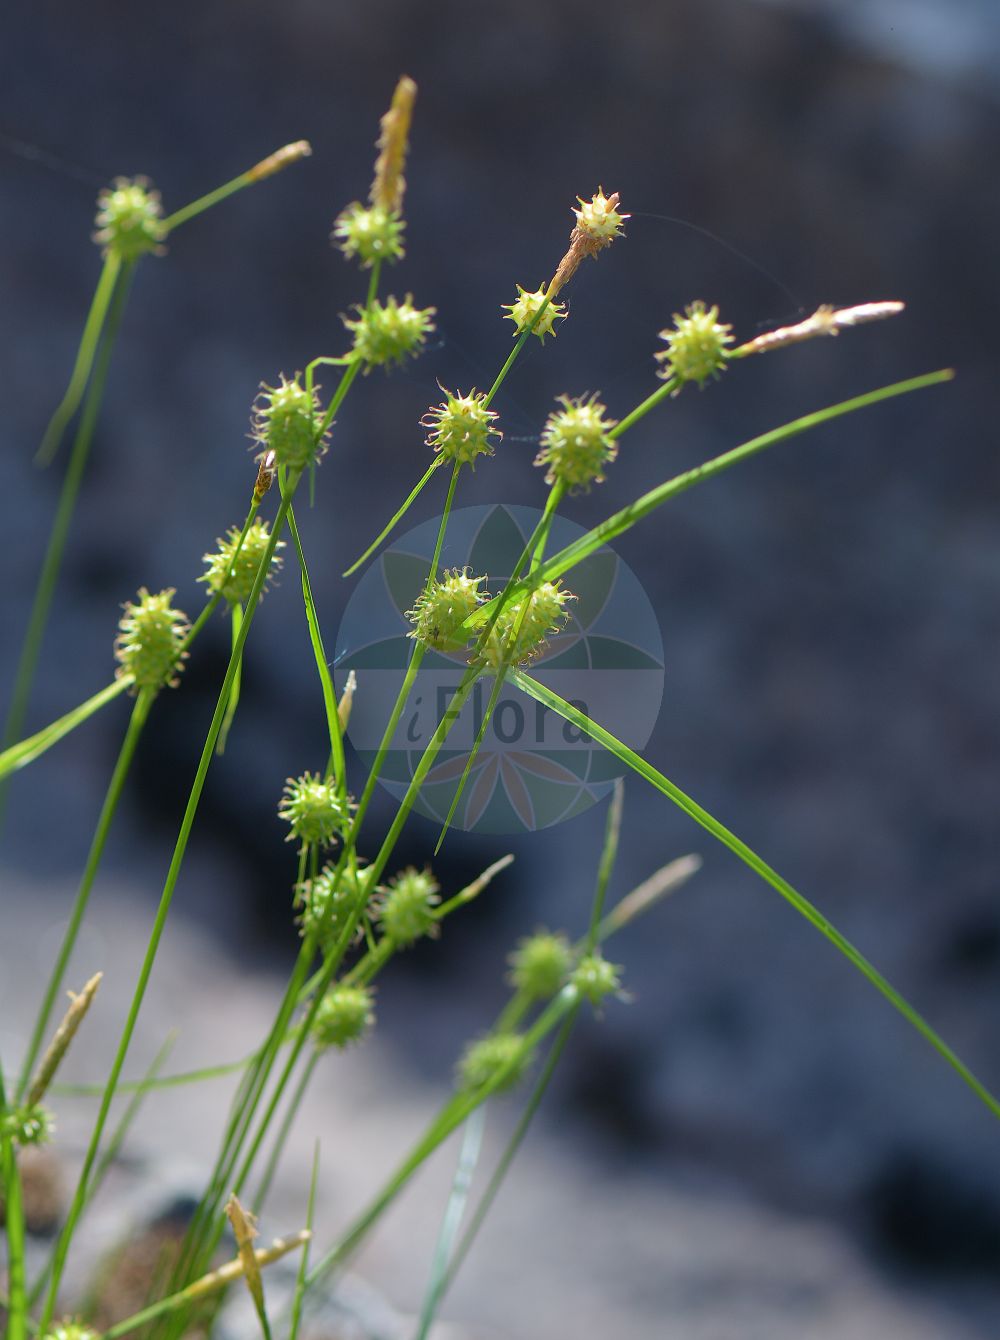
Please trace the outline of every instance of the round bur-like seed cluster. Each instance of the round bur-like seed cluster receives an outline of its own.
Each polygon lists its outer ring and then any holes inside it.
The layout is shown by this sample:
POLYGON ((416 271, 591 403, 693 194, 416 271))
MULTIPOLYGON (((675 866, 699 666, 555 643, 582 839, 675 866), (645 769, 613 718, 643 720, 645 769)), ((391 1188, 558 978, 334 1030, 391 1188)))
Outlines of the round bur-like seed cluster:
POLYGON ((430 408, 420 421, 421 426, 430 430, 425 443, 431 447, 445 460, 470 464, 473 468, 478 455, 493 455, 490 437, 502 438, 502 433, 492 426, 498 415, 485 406, 486 397, 473 388, 467 396, 445 390, 446 400, 440 406, 430 408))
MULTIPOLYGON (((208 570, 198 580, 204 582, 213 593, 219 593, 231 604, 245 604, 250 596, 256 576, 270 543, 270 530, 266 521, 257 519, 250 526, 240 547, 240 530, 235 527, 230 528, 227 539, 218 539, 216 551, 203 555, 208 570)), ((267 576, 261 588, 261 599, 269 580, 281 567, 282 559, 278 551, 285 547, 283 541, 278 541, 271 556, 267 576)))
POLYGON ((463 628, 464 622, 486 598, 480 587, 486 578, 469 576, 466 569, 445 572, 444 577, 423 591, 407 615, 414 626, 410 636, 431 649, 446 653, 459 651, 467 645, 470 639, 469 633, 463 628))
POLYGON ((569 980, 582 996, 589 1000, 595 1007, 600 1005, 608 995, 620 992, 621 986, 620 975, 620 966, 610 963, 598 952, 582 957, 569 980))
POLYGON ((665 380, 677 380, 678 389, 688 381, 701 385, 710 378, 718 377, 725 368, 729 357, 726 347, 733 342, 731 326, 718 322, 719 310, 717 305, 707 309, 702 301, 696 301, 685 309, 685 316, 674 315, 674 327, 660 331, 660 338, 666 341, 667 348, 654 355, 660 364, 657 375, 665 380))
POLYGON ((439 929, 433 910, 439 903, 439 886, 428 870, 419 871, 411 866, 402 872, 390 883, 381 897, 378 910, 378 916, 384 935, 397 948, 406 948, 421 938, 437 936, 439 929))
POLYGON ((344 828, 349 818, 348 807, 341 799, 334 781, 306 772, 299 777, 287 781, 278 810, 279 817, 291 826, 286 841, 297 840, 304 844, 329 845, 344 828))
POLYGON ((55 1124, 52 1113, 38 1102, 14 1109, 0 1121, 0 1130, 7 1134, 17 1144, 22 1146, 46 1144, 50 1141, 54 1132, 55 1124))
POLYGON ((567 617, 566 603, 576 597, 557 583, 544 582, 528 595, 508 602, 501 611, 487 641, 485 652, 486 663, 495 670, 503 664, 522 664, 538 656, 545 648, 548 637, 560 631, 567 617))
POLYGON ((541 931, 532 936, 521 940, 509 959, 511 967, 510 978, 512 985, 530 999, 547 999, 555 995, 564 985, 572 965, 572 950, 565 935, 541 931))
MULTIPOLYGON (((301 906, 299 923, 302 936, 317 935, 320 948, 325 951, 338 943, 360 899, 367 903, 371 884, 370 871, 358 871, 356 879, 343 870, 338 876, 335 865, 326 865, 317 877, 303 882, 296 890, 296 898, 301 906)), ((359 920, 354 938, 360 938, 362 932, 359 920)))
POLYGON ((458 1063, 456 1077, 459 1088, 463 1090, 475 1090, 500 1078, 496 1084, 496 1092, 513 1087, 521 1078, 533 1056, 522 1035, 512 1033, 498 1033, 476 1040, 468 1045, 458 1063))
POLYGON ((320 435, 321 420, 316 392, 310 394, 297 378, 288 380, 281 373, 278 387, 263 385, 255 402, 251 420, 252 438, 261 448, 262 458, 273 452, 273 464, 298 472, 320 459, 326 450, 326 434, 320 435))
POLYGON ((580 208, 572 210, 577 220, 577 228, 585 237, 595 250, 604 248, 612 243, 616 237, 622 235, 624 223, 630 216, 619 211, 618 206, 619 196, 614 192, 611 197, 606 197, 601 187, 596 193, 588 202, 577 196, 580 208))
POLYGON ((541 448, 535 460, 535 466, 547 466, 545 482, 551 485, 558 480, 572 491, 589 489, 590 484, 604 481, 603 467, 617 456, 617 445, 609 434, 617 421, 606 417, 606 408, 594 395, 573 400, 564 395, 558 398, 563 408, 552 413, 547 420, 540 439, 541 448))
POLYGON ((159 192, 151 189, 148 179, 139 176, 133 179, 117 177, 111 188, 102 189, 98 197, 98 210, 93 240, 100 245, 105 256, 115 255, 123 262, 133 262, 146 253, 162 254, 164 249, 161 244, 166 235, 159 192))
POLYGON ((433 320, 436 308, 417 309, 413 304, 412 295, 408 294, 401 304, 394 296, 389 296, 384 304, 375 299, 367 308, 357 307, 358 315, 356 319, 342 318, 346 327, 352 334, 354 351, 366 375, 375 366, 401 365, 407 357, 416 357, 422 350, 428 336, 435 328, 433 320))
POLYGON ((546 296, 542 286, 534 291, 528 291, 518 284, 518 298, 514 303, 502 305, 502 309, 508 314, 502 319, 510 319, 515 325, 515 338, 531 327, 533 321, 539 316, 532 333, 543 343, 547 335, 555 336, 554 321, 565 319, 566 311, 564 304, 551 300, 542 311, 546 296))
POLYGON ((330 241, 341 250, 346 259, 358 259, 362 268, 370 268, 378 261, 395 262, 404 256, 403 234, 406 224, 399 214, 379 205, 367 206, 355 201, 344 209, 334 222, 330 241))
POLYGON ((44 1340, 98 1340, 98 1332, 80 1321, 69 1318, 65 1318, 64 1320, 55 1324, 46 1332, 44 1340))
POLYGON ((154 595, 140 587, 137 602, 126 602, 119 626, 120 631, 114 645, 114 653, 118 663, 117 678, 131 676, 136 690, 158 690, 164 686, 176 687, 179 681, 177 677, 187 653, 182 651, 182 645, 190 627, 186 616, 170 604, 176 589, 169 588, 154 595))
POLYGON ((338 985, 330 989, 322 999, 313 1018, 310 1033, 314 1045, 321 1050, 331 1047, 342 1049, 361 1040, 374 1023, 373 995, 370 988, 362 986, 338 985))

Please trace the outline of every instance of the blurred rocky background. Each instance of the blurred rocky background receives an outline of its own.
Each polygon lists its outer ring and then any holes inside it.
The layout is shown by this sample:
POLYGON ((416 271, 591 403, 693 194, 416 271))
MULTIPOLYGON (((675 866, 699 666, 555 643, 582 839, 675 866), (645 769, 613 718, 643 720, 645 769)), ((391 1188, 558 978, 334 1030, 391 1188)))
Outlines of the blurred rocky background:
MULTIPOLYGON (((825 303, 903 298, 902 319, 735 369, 708 392, 686 394, 630 433, 607 484, 567 510, 588 525, 667 476, 796 415, 903 376, 953 364, 954 384, 876 409, 789 444, 680 499, 618 545, 659 611, 667 661, 664 706, 648 757, 765 855, 836 922, 996 1089, 1000 982, 997 424, 1000 20, 991 4, 940 0, 778 4, 728 0, 472 5, 220 3, 187 9, 44 3, 7 8, 0 88, 0 339, 9 386, 2 426, 4 562, 0 697, 7 695, 60 479, 30 460, 68 373, 99 263, 89 237, 96 190, 116 173, 148 173, 174 209, 291 139, 309 138, 314 157, 177 232, 166 257, 143 264, 132 297, 31 708, 33 730, 108 682, 117 607, 139 587, 176 586, 181 607, 198 608, 200 556, 241 513, 252 473, 244 434, 257 384, 346 346, 339 318, 359 296, 359 279, 326 242, 332 216, 368 188, 376 123, 401 71, 420 85, 408 180, 409 256, 390 283, 439 309, 436 347, 405 372, 365 379, 345 406, 303 532, 330 642, 353 586, 338 577, 426 466, 417 419, 445 386, 488 385, 511 343, 498 306, 549 276, 565 242, 575 195, 615 188, 632 216, 626 240, 573 280, 570 317, 555 341, 529 351, 497 403, 508 436, 496 458, 463 482, 461 502, 541 503, 533 439, 558 393, 598 389, 618 415, 651 390, 656 334, 688 300, 704 297, 745 337, 825 303)), ((636 1002, 581 1030, 564 1063, 531 1164, 482 1250, 497 1277, 445 1311, 512 1336, 781 1336, 790 1316, 808 1336, 993 1336, 999 1323, 1000 1180, 996 1122, 836 953, 768 890, 659 798, 629 782, 617 892, 687 849, 706 857, 698 879, 615 947, 636 1002), (551 1246, 561 1221, 576 1231, 566 1258, 551 1246), (792 1249, 822 1240, 801 1279, 792 1249), (551 1167, 550 1219, 535 1207, 551 1167), (559 1321, 558 1300, 594 1298, 559 1321), (768 1274, 764 1241, 788 1272, 768 1274)), ((215 1056, 240 1052, 233 979, 264 993, 292 950, 290 859, 274 809, 285 776, 322 762, 323 720, 294 576, 288 575, 260 611, 230 747, 212 772, 179 891, 177 936, 203 936, 200 1013, 212 1010, 215 1056)), ((600 838, 594 815, 507 844, 454 833, 435 868, 452 889, 508 848, 518 862, 443 938, 397 963, 380 992, 377 1083, 434 1099, 464 1038, 485 1026, 502 997, 505 951, 535 925, 583 925, 600 838)), ((126 718, 121 702, 15 780, 0 858, 0 1034, 18 1034, 25 974, 67 906, 126 718)), ((200 640, 180 691, 157 705, 109 851, 96 903, 125 891, 130 918, 150 916, 228 651, 222 620, 200 640)), ((399 1136, 386 1134, 385 1171, 413 1133, 411 1107, 388 1098, 399 1136)), ((400 861, 428 858, 437 831, 413 819, 400 861)), ((181 1007, 167 992, 150 1005, 149 1027, 161 1036, 181 1007)), ((392 1296, 398 1252, 377 1282, 392 1296)))

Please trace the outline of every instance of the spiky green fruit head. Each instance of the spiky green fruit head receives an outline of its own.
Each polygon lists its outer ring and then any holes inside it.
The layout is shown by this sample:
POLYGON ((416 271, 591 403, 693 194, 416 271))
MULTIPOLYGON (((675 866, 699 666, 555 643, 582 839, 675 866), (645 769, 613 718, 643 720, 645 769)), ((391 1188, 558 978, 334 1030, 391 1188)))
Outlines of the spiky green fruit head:
POLYGON ((428 335, 435 329, 433 318, 436 308, 417 309, 413 304, 412 294, 408 294, 402 303, 390 295, 384 305, 376 299, 367 307, 357 307, 358 318, 342 318, 346 328, 352 333, 354 351, 366 375, 374 367, 403 363, 407 357, 416 357, 422 350, 428 335))
POLYGON ((165 686, 176 687, 179 681, 177 676, 188 653, 182 651, 182 645, 190 627, 186 615, 171 604, 176 589, 170 587, 154 595, 145 588, 139 588, 137 602, 127 601, 118 626, 120 630, 114 644, 114 655, 118 662, 117 677, 131 676, 136 691, 143 689, 157 691, 165 686))
POLYGON ((312 1041, 319 1051, 333 1046, 342 1049, 361 1040, 374 1024, 373 991, 366 986, 336 985, 327 991, 316 1010, 310 1030, 312 1041))
POLYGON ((55 1121, 52 1113, 39 1102, 13 1109, 0 1119, 0 1129, 16 1143, 22 1146, 40 1145, 48 1143, 51 1139, 55 1128, 55 1121))
POLYGON ((378 907, 378 916, 384 935, 398 949, 406 948, 422 937, 434 937, 440 932, 433 909, 440 903, 439 886, 429 870, 419 871, 413 867, 409 867, 396 876, 389 884, 381 896, 378 907))
POLYGON ((409 635, 427 647, 445 653, 456 652, 467 646, 471 636, 463 627, 464 622, 486 598, 480 587, 485 580, 485 576, 471 577, 467 569, 446 571, 442 578, 423 591, 407 616, 415 626, 409 635))
POLYGON ((619 993, 621 989, 620 972, 622 967, 610 963, 598 952, 582 957, 570 977, 570 981, 580 994, 591 1002, 595 1007, 600 1006, 608 995, 619 993))
POLYGON ((299 472, 325 455, 328 432, 320 434, 322 419, 316 390, 310 394, 297 378, 287 380, 282 372, 277 388, 263 384, 254 402, 251 419, 251 437, 261 448, 260 458, 265 458, 270 451, 274 453, 273 464, 299 472))
POLYGON ((502 438, 502 433, 492 426, 498 415, 485 406, 486 396, 473 389, 464 397, 461 392, 452 393, 445 389, 446 401, 438 407, 431 407, 419 422, 421 426, 431 430, 425 440, 442 458, 452 462, 469 463, 473 468, 478 455, 493 455, 490 437, 502 438))
POLYGON ((537 290, 529 292, 517 284, 518 298, 514 303, 502 305, 502 309, 507 313, 503 319, 513 320, 515 328, 515 338, 531 327, 533 321, 539 316, 532 333, 544 344, 544 338, 548 335, 555 336, 554 322, 566 318, 565 305, 552 300, 545 306, 545 292, 541 285, 537 290))
MULTIPOLYGON (((360 870, 354 875, 345 869, 338 874, 335 864, 327 864, 316 878, 304 881, 296 888, 296 902, 301 908, 299 923, 302 936, 316 935, 319 949, 324 952, 338 944, 348 924, 360 905, 366 906, 373 891, 373 883, 370 870, 360 870)), ((360 938, 363 929, 359 918, 354 938, 360 938)))
POLYGON ((674 327, 660 331, 660 338, 666 341, 667 348, 658 352, 654 357, 661 365, 656 375, 665 380, 677 380, 679 389, 686 382, 694 382, 701 386, 708 378, 717 378, 726 367, 728 360, 727 346, 733 342, 731 326, 718 322, 719 310, 717 306, 708 308, 699 300, 688 306, 683 317, 674 313, 674 327))
POLYGON ((495 670, 504 664, 520 665, 536 657, 545 649, 548 637, 560 631, 567 618, 566 604, 576 598, 558 583, 544 582, 528 595, 507 602, 499 615, 487 640, 484 654, 485 663, 495 670))
POLYGON ((366 206, 356 201, 348 205, 335 220, 331 234, 331 242, 342 251, 346 259, 358 259, 362 268, 371 268, 376 261, 396 262, 405 255, 403 240, 405 222, 397 212, 391 212, 380 205, 366 206))
MULTIPOLYGON (((270 543, 270 529, 266 521, 256 518, 249 528, 240 547, 240 530, 235 527, 230 528, 227 539, 218 539, 216 550, 202 556, 208 570, 198 580, 204 582, 213 593, 219 593, 231 604, 245 604, 250 596, 256 576, 270 543)), ((267 576, 260 591, 261 599, 271 577, 280 570, 282 559, 279 550, 285 547, 284 541, 278 541, 271 556, 267 576)))
POLYGON ((291 825, 286 841, 297 840, 304 844, 327 846, 343 831, 349 820, 349 807, 341 800, 335 781, 307 771, 297 778, 287 780, 278 810, 279 818, 291 825))
POLYGON ((608 197, 604 195, 603 188, 600 188, 588 202, 578 197, 580 208, 572 210, 577 220, 576 226, 595 250, 608 246, 618 236, 622 235, 624 222, 630 216, 618 210, 619 197, 617 192, 608 197))
POLYGON ((556 995, 565 983, 572 965, 572 951, 565 934, 540 931, 532 936, 521 940, 509 958, 511 968, 509 980, 516 989, 530 999, 546 999, 556 995))
POLYGON ((54 1324, 45 1334, 44 1340, 98 1340, 98 1331, 76 1319, 66 1317, 60 1322, 54 1324))
POLYGON ((100 245, 104 256, 115 255, 123 262, 133 262, 145 253, 164 254, 162 243, 167 232, 162 215, 162 204, 159 192, 152 189, 148 179, 142 176, 131 179, 122 177, 115 178, 112 187, 103 189, 98 196, 98 210, 95 221, 96 229, 92 239, 100 245))
POLYGON ((572 491, 588 490, 591 484, 604 481, 603 467, 617 456, 617 445, 609 434, 617 421, 606 417, 606 407, 598 401, 595 395, 572 400, 564 395, 557 398, 563 408, 552 413, 547 420, 540 439, 541 448, 534 462, 536 466, 548 466, 544 481, 550 485, 559 481, 572 491))
POLYGON ((496 1081, 494 1091, 500 1092, 516 1085, 533 1058, 533 1052, 522 1035, 511 1033, 496 1033, 474 1041, 467 1046, 456 1067, 456 1082, 461 1090, 475 1090, 496 1081))

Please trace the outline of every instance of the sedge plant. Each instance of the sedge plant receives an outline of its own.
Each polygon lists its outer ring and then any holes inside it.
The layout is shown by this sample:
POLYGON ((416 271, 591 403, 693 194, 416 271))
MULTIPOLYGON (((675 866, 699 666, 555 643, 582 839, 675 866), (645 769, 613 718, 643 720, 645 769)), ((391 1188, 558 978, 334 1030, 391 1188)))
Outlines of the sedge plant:
POLYGON ((335 1242, 311 1242, 310 1228, 323 1181, 315 1170, 303 1231, 265 1248, 252 1245, 302 1100, 316 1072, 368 1037, 377 1023, 377 983, 397 955, 446 931, 446 921, 504 877, 511 857, 484 851, 482 874, 461 890, 442 887, 431 866, 398 868, 395 851, 405 824, 469 696, 481 682, 489 686, 486 709, 444 828, 456 812, 503 685, 512 685, 606 749, 637 782, 650 785, 759 876, 863 975, 998 1117, 1000 1103, 929 1024, 799 890, 667 776, 533 674, 531 668, 570 616, 575 570, 601 547, 640 524, 675 496, 807 431, 888 399, 931 389, 952 375, 946 370, 923 374, 792 420, 629 499, 624 437, 635 424, 748 360, 899 313, 902 303, 878 301, 841 309, 825 307, 796 324, 741 342, 716 308, 696 299, 663 326, 649 393, 638 404, 611 409, 595 395, 560 387, 538 436, 537 477, 545 496, 540 518, 503 588, 490 593, 485 573, 441 567, 450 518, 465 478, 503 448, 503 424, 494 403, 528 341, 554 339, 570 314, 563 295, 580 266, 622 246, 627 219, 617 192, 579 197, 569 240, 547 283, 516 289, 501 309, 514 339, 486 390, 448 388, 411 431, 431 453, 363 555, 343 555, 347 577, 370 560, 422 495, 436 489, 441 513, 434 550, 412 609, 407 667, 370 766, 361 776, 344 745, 354 696, 366 692, 363 678, 337 694, 296 512, 306 494, 324 507, 324 460, 340 451, 334 420, 347 395, 365 395, 366 373, 403 365, 424 354, 437 314, 407 292, 384 292, 384 279, 406 258, 405 173, 416 86, 402 78, 382 121, 369 196, 349 204, 334 218, 330 241, 361 274, 357 303, 345 319, 342 349, 314 357, 302 372, 265 381, 250 414, 256 455, 242 506, 216 523, 220 538, 204 557, 204 603, 192 620, 176 603, 177 590, 138 588, 118 621, 115 678, 41 730, 22 734, 32 677, 134 266, 207 208, 309 152, 300 142, 189 206, 166 216, 148 181, 119 181, 100 198, 97 237, 104 260, 70 382, 38 452, 50 464, 69 425, 77 428, 14 689, 0 762, 0 786, 7 786, 86 720, 125 697, 131 706, 79 888, 21 1057, 0 1056, 0 1169, 8 1266, 0 1299, 9 1340, 99 1340, 86 1316, 66 1316, 80 1301, 65 1296, 64 1273, 92 1201, 139 1102, 167 1084, 193 1084, 232 1070, 239 1078, 202 1195, 168 1268, 151 1281, 147 1305, 103 1332, 109 1340, 140 1330, 158 1340, 179 1340, 193 1322, 207 1327, 227 1289, 247 1287, 264 1338, 294 1339, 315 1291, 327 1287, 421 1165, 460 1127, 464 1132, 456 1177, 433 1258, 417 1334, 426 1336, 583 1012, 607 1010, 624 999, 624 968, 605 955, 608 939, 695 874, 696 858, 673 861, 608 909, 624 794, 621 782, 612 795, 589 914, 576 927, 527 933, 510 954, 509 999, 489 1031, 472 1039, 456 1062, 454 1091, 407 1152, 391 1152, 384 1186, 335 1242), (144 1080, 125 1080, 126 1062, 208 774, 228 735, 239 730, 240 667, 280 565, 296 569, 326 733, 318 758, 294 760, 274 799, 288 842, 288 909, 300 942, 267 1032, 250 1056, 199 1073, 161 1075, 162 1057, 144 1080), (54 1031, 53 1020, 139 739, 162 694, 184 692, 184 674, 208 620, 221 610, 230 620, 231 648, 111 1067, 93 1091, 98 1105, 76 1184, 44 1267, 29 1278, 20 1161, 23 1149, 51 1138, 51 1083, 100 986, 99 972, 83 987, 54 1031), (460 659, 462 683, 422 753, 385 832, 372 832, 370 805, 425 656, 435 652, 460 659), (469 1216, 485 1107, 491 1097, 531 1080, 513 1136, 469 1216), (573 542, 552 553, 551 525, 580 492, 613 485, 629 500, 573 542), (288 1315, 272 1315, 267 1298, 267 1266, 291 1250, 301 1253, 293 1305, 288 1315), (124 1092, 132 1096, 123 1122, 111 1129, 111 1105, 124 1092), (225 1261, 226 1224, 236 1240, 225 1261))

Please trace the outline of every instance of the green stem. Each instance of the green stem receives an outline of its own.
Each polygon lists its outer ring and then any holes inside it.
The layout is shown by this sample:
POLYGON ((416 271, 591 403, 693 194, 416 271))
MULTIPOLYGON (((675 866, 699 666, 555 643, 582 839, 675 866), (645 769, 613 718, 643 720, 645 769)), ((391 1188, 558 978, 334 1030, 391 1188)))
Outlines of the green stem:
MULTIPOLYGON (((3 732, 2 747, 6 748, 21 736, 30 694, 71 523, 109 373, 112 355, 124 310, 133 268, 127 264, 120 272, 114 291, 92 378, 88 388, 48 542, 18 663, 11 700, 3 732)), ((6 783, 0 783, 0 826, 2 824, 7 792, 6 783)))
POLYGON ((513 671, 512 680, 532 698, 555 711, 590 736, 671 800, 780 894, 805 919, 839 950, 844 956, 891 1004, 952 1068, 995 1116, 1000 1117, 1000 1101, 987 1089, 927 1022, 869 961, 829 921, 826 917, 746 844, 644 759, 595 722, 540 683, 521 671, 513 671))
POLYGON ((562 1026, 546 1060, 545 1065, 502 1156, 481 1197, 471 1220, 451 1258, 441 1283, 438 1301, 446 1294, 463 1263, 499 1191, 542 1100, 568 1041, 579 1012, 578 1003, 563 1021, 562 1026))
MULTIPOLYGON (((884 387, 799 418, 743 444, 669 480, 645 494, 554 555, 515 589, 516 596, 544 581, 555 580, 598 549, 626 531, 675 496, 722 473, 726 470, 768 448, 835 419, 880 402, 951 380, 955 373, 946 369, 884 387)), ((471 627, 483 622, 492 614, 492 601, 475 612, 467 622, 471 627)))
POLYGON ((302 591, 310 640, 321 684, 326 714, 333 774, 341 797, 346 797, 347 779, 342 727, 339 718, 337 698, 330 671, 314 601, 309 574, 293 509, 289 510, 289 526, 299 563, 302 591))
MULTIPOLYGON (((20 1174, 12 1137, 0 1124, 0 1163, 4 1194, 7 1249, 7 1340, 27 1340, 27 1305, 25 1263, 25 1223, 20 1174)), ((7 1115, 8 1111, 3 1073, 0 1069, 0 1123, 7 1115)))
POLYGON ((54 1252, 52 1273, 43 1308, 40 1328, 44 1334, 51 1321, 70 1243, 86 1199, 88 1181, 95 1162, 104 1128, 130 1044, 167 918, 200 799, 228 702, 235 673, 254 618, 274 550, 281 533, 297 479, 279 507, 266 552, 256 575, 238 640, 229 662, 192 786, 141 969, 79 1178, 75 1195, 54 1252))
POLYGON ((130 675, 114 681, 82 704, 33 735, 16 743, 0 754, 0 779, 5 777, 32 762, 108 703, 132 687, 133 681, 130 675))
POLYGON ((620 833, 624 794, 624 782, 619 778, 615 784, 607 816, 605 838, 600 861, 590 923, 584 950, 586 954, 592 953, 598 941, 608 885, 617 855, 620 833))
POLYGON ((360 557, 341 575, 345 578, 350 576, 363 565, 393 531, 419 496, 434 473, 440 466, 443 458, 436 456, 411 492, 389 521, 360 557))
POLYGON ((112 824, 140 737, 155 696, 150 690, 142 690, 136 698, 125 735, 103 802, 69 921, 53 966, 24 1060, 18 1086, 18 1099, 23 1098, 44 1039, 55 1002, 63 982, 67 965, 75 945, 112 824))
POLYGON ((91 370, 121 266, 120 256, 110 251, 105 258, 87 317, 68 386, 61 402, 50 419, 35 457, 35 463, 40 466, 49 466, 56 455, 64 432, 79 407, 91 370))
POLYGON ((427 1340, 438 1307, 447 1285, 448 1263, 470 1193, 472 1180, 481 1149, 484 1124, 482 1109, 478 1109, 467 1120, 452 1188, 435 1249, 428 1286, 420 1316, 416 1340, 427 1340))

